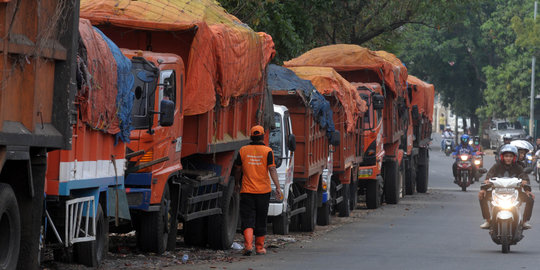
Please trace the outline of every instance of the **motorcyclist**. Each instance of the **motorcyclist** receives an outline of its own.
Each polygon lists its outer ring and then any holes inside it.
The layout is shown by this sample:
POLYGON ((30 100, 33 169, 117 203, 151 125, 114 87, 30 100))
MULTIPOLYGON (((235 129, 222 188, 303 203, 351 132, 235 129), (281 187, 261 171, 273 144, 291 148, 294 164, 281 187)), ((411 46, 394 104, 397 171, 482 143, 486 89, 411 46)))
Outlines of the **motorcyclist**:
POLYGON ((473 141, 473 145, 472 145, 475 150, 475 151, 479 152, 483 152, 483 149, 480 143, 480 137, 478 136, 474 136, 473 141))
POLYGON ((496 152, 495 153, 495 157, 496 161, 499 161, 500 153, 501 148, 505 145, 510 143, 512 140, 511 134, 507 133, 505 134, 504 134, 502 138, 503 140, 503 144, 498 147, 496 152))
MULTIPOLYGON (((523 168, 516 163, 518 154, 518 151, 516 147, 512 145, 505 145, 501 148, 500 157, 500 161, 493 165, 486 175, 486 178, 483 184, 490 184, 489 179, 496 177, 517 177, 523 180, 524 184, 528 184, 523 187, 524 192, 520 192, 520 200, 526 204, 523 217, 524 221, 523 225, 523 229, 530 229, 531 225, 528 222, 531 218, 535 195, 531 192, 529 179, 527 174, 523 172, 523 168)), ((480 227, 483 229, 490 229, 490 213, 488 203, 491 198, 491 192, 481 189, 478 195, 483 218, 486 220, 480 227)))
POLYGON ((527 167, 527 162, 526 157, 527 153, 534 150, 534 147, 528 141, 524 140, 515 140, 510 143, 510 144, 515 146, 518 150, 518 155, 517 162, 515 162, 523 168, 527 167))
POLYGON ((454 142, 453 141, 454 135, 450 127, 451 126, 446 126, 446 128, 443 133, 441 143, 441 151, 444 151, 444 144, 445 140, 449 140, 452 142, 451 146, 453 150, 454 146, 454 142))
MULTIPOLYGON (((470 154, 474 156, 476 155, 476 152, 474 148, 469 144, 470 136, 466 134, 463 134, 460 138, 460 143, 455 149, 452 155, 453 158, 457 158, 453 164, 452 169, 454 177, 454 183, 457 183, 457 167, 458 155, 463 154, 470 154)), ((476 175, 476 169, 473 165, 472 171, 473 169, 473 175, 476 175)))

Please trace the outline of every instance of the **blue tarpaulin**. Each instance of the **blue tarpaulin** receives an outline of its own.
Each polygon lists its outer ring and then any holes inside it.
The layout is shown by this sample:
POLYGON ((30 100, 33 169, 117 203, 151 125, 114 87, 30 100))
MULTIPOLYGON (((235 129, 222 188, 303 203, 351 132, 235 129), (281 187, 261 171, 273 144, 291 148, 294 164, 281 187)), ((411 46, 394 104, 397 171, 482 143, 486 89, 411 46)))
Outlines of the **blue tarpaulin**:
POLYGON ((318 122, 321 127, 327 130, 327 135, 330 139, 331 134, 335 131, 335 128, 332 116, 332 110, 329 102, 325 99, 323 95, 319 93, 310 81, 301 79, 292 71, 284 67, 272 64, 270 64, 267 69, 267 82, 268 88, 272 91, 284 90, 291 91, 301 91, 313 112, 315 120, 318 122))
POLYGON ((120 132, 116 134, 116 138, 120 139, 124 142, 129 142, 129 137, 130 133, 133 128, 131 122, 131 115, 133 104, 134 94, 131 90, 134 84, 134 77, 131 71, 132 65, 131 60, 124 56, 116 44, 112 41, 98 29, 94 27, 94 30, 100 34, 107 43, 109 48, 115 59, 117 66, 117 82, 118 90, 116 99, 117 115, 119 119, 119 124, 120 132))

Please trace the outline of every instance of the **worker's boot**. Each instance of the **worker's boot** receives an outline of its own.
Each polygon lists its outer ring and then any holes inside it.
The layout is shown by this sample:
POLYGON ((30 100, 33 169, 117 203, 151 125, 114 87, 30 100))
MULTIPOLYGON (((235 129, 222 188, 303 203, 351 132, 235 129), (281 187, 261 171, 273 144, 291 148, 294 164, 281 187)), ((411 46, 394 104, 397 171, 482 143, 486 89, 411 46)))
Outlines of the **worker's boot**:
POLYGON ((256 237, 256 244, 255 242, 256 250, 256 254, 258 255, 262 255, 266 254, 266 249, 264 247, 265 236, 258 236, 260 237, 256 237))
POLYGON ((244 246, 243 255, 248 256, 250 256, 252 253, 253 245, 252 247, 253 239, 253 228, 248 228, 243 231, 244 236, 244 246))

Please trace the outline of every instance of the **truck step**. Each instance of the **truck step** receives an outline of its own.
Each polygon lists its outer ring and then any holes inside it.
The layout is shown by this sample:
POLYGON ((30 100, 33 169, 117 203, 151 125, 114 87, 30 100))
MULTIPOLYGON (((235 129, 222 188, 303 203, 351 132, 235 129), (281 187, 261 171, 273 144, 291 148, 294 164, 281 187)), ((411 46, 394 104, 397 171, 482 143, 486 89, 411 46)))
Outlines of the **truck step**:
POLYGON ((199 217, 203 217, 213 215, 222 214, 222 212, 221 208, 212 208, 214 209, 203 210, 205 211, 200 211, 188 214, 181 215, 183 216, 183 220, 184 222, 199 218, 199 217))
POLYGON ((307 199, 307 194, 305 193, 293 199, 293 204, 295 204, 303 200, 307 199))
POLYGON ((290 215, 292 216, 297 215, 303 213, 307 212, 306 211, 306 207, 300 207, 300 208, 293 210, 290 215))
POLYGON ((187 202, 189 203, 187 204, 192 204, 200 202, 218 198, 222 196, 222 191, 220 191, 218 192, 200 195, 188 198, 187 202))
POLYGON ((198 180, 204 180, 209 179, 216 176, 216 174, 214 171, 198 170, 181 170, 182 174, 186 177, 198 180))

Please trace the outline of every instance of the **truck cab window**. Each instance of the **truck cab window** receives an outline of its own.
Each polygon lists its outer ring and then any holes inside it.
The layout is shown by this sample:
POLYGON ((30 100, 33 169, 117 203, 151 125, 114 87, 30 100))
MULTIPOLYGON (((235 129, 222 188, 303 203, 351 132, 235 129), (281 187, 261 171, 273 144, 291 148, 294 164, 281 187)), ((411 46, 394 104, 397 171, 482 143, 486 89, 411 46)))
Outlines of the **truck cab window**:
POLYGON ((166 99, 173 101, 176 105, 176 76, 174 70, 163 70, 160 75, 159 84, 160 85, 159 90, 159 101, 166 99))
POLYGON ((281 117, 281 115, 277 113, 274 114, 275 128, 270 131, 269 138, 269 144, 273 151, 275 159, 276 167, 279 168, 281 164, 283 155, 283 125, 281 117))

